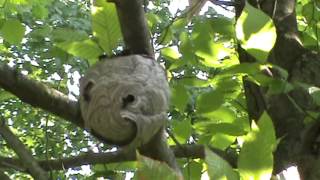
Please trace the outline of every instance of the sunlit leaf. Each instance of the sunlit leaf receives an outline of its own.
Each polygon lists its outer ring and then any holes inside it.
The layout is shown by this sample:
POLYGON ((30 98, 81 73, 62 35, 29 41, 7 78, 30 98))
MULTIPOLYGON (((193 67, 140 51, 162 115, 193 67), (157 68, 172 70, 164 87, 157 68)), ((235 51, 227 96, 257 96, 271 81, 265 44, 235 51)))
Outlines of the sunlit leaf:
POLYGON ((225 149, 228 148, 231 144, 235 142, 236 138, 236 136, 231 136, 227 134, 221 133, 217 133, 213 135, 210 141, 210 145, 213 147, 223 150, 227 150, 225 149))
POLYGON ((181 59, 181 55, 175 48, 171 47, 168 47, 161 49, 161 55, 167 60, 165 65, 170 67, 166 69, 170 71, 171 71, 181 67, 187 63, 181 59))
POLYGON ((200 179, 201 179, 202 172, 203 166, 204 165, 200 162, 194 161, 189 162, 184 168, 183 166, 182 172, 186 180, 187 179, 193 180, 200 179))
POLYGON ((180 58, 181 57, 180 53, 175 50, 175 49, 171 47, 168 47, 161 49, 161 55, 166 58, 170 60, 176 60, 180 58))
POLYGON ((231 19, 224 17, 220 17, 218 18, 212 18, 210 21, 212 28, 213 31, 218 33, 222 35, 224 35, 228 37, 234 37, 235 34, 234 29, 234 23, 231 19))
POLYGON ((234 112, 228 108, 224 107, 221 107, 216 110, 212 111, 208 113, 201 114, 202 117, 206 117, 208 119, 206 120, 195 123, 193 127, 199 132, 205 133, 210 132, 211 134, 216 133, 220 133, 233 136, 237 136, 244 135, 246 132, 246 124, 249 123, 245 120, 237 117, 235 112, 234 112))
POLYGON ((98 59, 98 56, 102 54, 102 52, 100 48, 98 47, 96 43, 89 39, 82 41, 73 41, 75 42, 70 41, 58 43, 56 44, 57 46, 58 47, 75 56, 83 58, 88 60, 92 63, 94 63, 94 61, 98 59))
POLYGON ((230 123, 234 121, 237 118, 235 112, 229 109, 230 108, 223 107, 219 107, 219 108, 214 110, 207 113, 203 113, 202 116, 209 118, 211 122, 216 123, 230 123))
POLYGON ((195 124, 194 126, 196 130, 206 132, 211 132, 211 134, 216 133, 221 133, 232 136, 240 136, 245 134, 245 131, 242 126, 243 126, 240 122, 232 123, 215 123, 208 121, 204 121, 206 122, 200 122, 195 124))
POLYGON ((1 29, 0 28, 1 35, 3 38, 11 44, 15 45, 19 45, 21 43, 22 39, 24 36, 25 31, 25 27, 19 20, 15 19, 10 19, 6 21, 5 21, 1 29))
POLYGON ((195 60, 196 56, 195 55, 194 46, 192 40, 187 32, 182 32, 179 37, 180 41, 179 51, 182 55, 183 59, 185 59, 187 61, 191 61, 195 60))
POLYGON ((276 146, 276 138, 274 128, 271 120, 267 113, 263 113, 258 122, 258 127, 253 120, 252 126, 252 130, 244 137, 245 141, 242 148, 239 156, 238 165, 239 170, 240 174, 243 179, 270 179, 272 173, 273 167, 273 152, 276 146))
POLYGON ((228 50, 221 44, 219 44, 213 41, 213 37, 211 35, 211 27, 208 21, 199 21, 194 25, 194 29, 192 33, 192 39, 194 43, 195 54, 200 57, 205 65, 214 67, 218 64, 220 64, 218 60, 223 58, 229 54, 228 50))
POLYGON ((191 123, 190 119, 186 119, 181 121, 176 120, 172 122, 172 128, 175 135, 175 138, 182 144, 186 143, 189 138, 190 137, 192 132, 191 123))
POLYGON ((172 30, 172 28, 170 27, 166 28, 168 29, 163 30, 159 38, 159 42, 158 43, 165 46, 166 45, 167 45, 171 42, 174 37, 172 30))
POLYGON ((175 35, 177 35, 184 31, 185 31, 185 27, 187 23, 188 22, 186 18, 178 18, 169 26, 164 29, 161 33, 160 37, 159 38, 159 44, 164 45, 164 46, 169 44, 171 41, 175 39, 175 35))
POLYGON ((171 95, 172 93, 171 101, 172 105, 174 105, 180 112, 184 112, 186 106, 189 100, 190 96, 186 89, 182 83, 178 83, 174 85, 173 85, 171 89, 171 95))
POLYGON ((260 68, 261 65, 257 63, 240 63, 242 64, 237 64, 229 67, 224 70, 221 74, 229 75, 240 74, 255 74, 260 72, 261 71, 260 68))
POLYGON ((186 78, 179 80, 181 84, 185 85, 186 86, 204 87, 206 87, 211 83, 208 81, 204 80, 194 77, 195 78, 189 77, 187 78, 186 78))
POLYGON ((223 104, 224 100, 223 94, 220 91, 212 90, 210 92, 204 93, 200 95, 197 99, 197 103, 196 101, 197 107, 197 112, 200 113, 207 113, 219 108, 219 107, 223 104))
POLYGON ((147 19, 148 27, 151 29, 157 24, 161 22, 161 18, 156 14, 152 13, 146 13, 145 15, 147 19))
POLYGON ((32 8, 32 13, 36 18, 40 19, 44 19, 48 17, 48 13, 49 13, 47 8, 42 5, 37 5, 32 8))
POLYGON ((73 29, 67 28, 57 28, 52 31, 53 40, 56 42, 71 41, 80 41, 85 40, 89 37, 88 36, 85 31, 78 31, 73 29))
POLYGON ((316 87, 309 87, 308 89, 309 93, 313 99, 316 104, 319 105, 320 105, 320 88, 316 87))
POLYGON ((210 179, 215 180, 239 180, 239 176, 237 172, 234 170, 232 168, 229 163, 207 148, 205 148, 205 160, 208 166, 208 172, 210 179))
POLYGON ((97 0, 92 8, 92 23, 93 35, 98 38, 98 40, 99 44, 108 55, 112 55, 112 50, 117 46, 119 42, 122 38, 122 35, 119 22, 118 17, 114 3, 109 3, 103 0, 97 0))
POLYGON ((183 178, 177 174, 174 170, 169 167, 166 163, 154 160, 150 158, 137 154, 137 164, 138 168, 137 175, 138 179, 143 180, 164 180, 162 179, 171 180, 180 180, 183 178))
POLYGON ((265 62, 271 49, 272 49, 275 43, 276 39, 276 29, 272 20, 272 19, 261 11, 253 7, 248 3, 246 3, 241 15, 238 19, 236 25, 236 35, 244 49, 253 56, 260 62, 265 62))

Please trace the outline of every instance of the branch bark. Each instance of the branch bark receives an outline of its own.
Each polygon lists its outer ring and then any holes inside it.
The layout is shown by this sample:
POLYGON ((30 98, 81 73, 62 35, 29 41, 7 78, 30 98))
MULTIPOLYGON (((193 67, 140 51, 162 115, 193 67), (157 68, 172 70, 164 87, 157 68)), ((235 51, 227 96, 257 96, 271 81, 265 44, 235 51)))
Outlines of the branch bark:
MULTIPOLYGON (((135 152, 128 152, 123 150, 119 150, 114 152, 98 153, 87 153, 77 156, 63 159, 51 160, 38 160, 38 164, 44 169, 48 171, 51 170, 61 170, 71 168, 78 167, 82 165, 87 165, 116 163, 128 161, 132 161, 136 160, 135 152)), ((171 146, 172 151, 177 158, 190 158, 194 159, 199 158, 203 159, 205 157, 204 150, 204 145, 181 145, 181 147, 175 146, 171 146)), ((20 171, 26 171, 25 166, 24 168, 20 159, 9 158, 0 156, 0 168, 7 169, 14 169, 20 171)), ((218 149, 209 148, 214 152, 226 160, 235 167, 236 159, 232 158, 231 159, 232 155, 218 149)))
MULTIPOLYGON (((8 91, 15 95, 24 102, 52 113, 69 121, 82 128, 84 127, 83 120, 81 116, 78 102, 69 100, 67 96, 62 93, 39 82, 31 79, 24 75, 20 73, 15 69, 3 64, 0 64, 0 78, 0 87, 8 91)), ((171 151, 167 148, 166 142, 162 142, 161 145, 162 150, 159 150, 152 152, 148 149, 154 145, 151 140, 150 144, 140 148, 142 155, 150 156, 158 160, 170 163, 169 165, 175 169, 178 168, 174 160, 173 162, 171 151), (165 154, 161 153, 163 155, 156 154, 156 152, 165 152, 169 154, 165 154)), ((161 135, 162 134, 158 133, 159 137, 155 138, 158 139, 162 139, 161 135)), ((94 136, 103 141, 99 136, 93 134, 94 136)), ((155 142, 160 142, 157 140, 155 140, 155 142)))
MULTIPOLYGON (((151 46, 150 35, 144 13, 143 4, 142 0, 108 0, 116 4, 117 12, 119 17, 121 28, 125 43, 127 47, 132 54, 146 54, 152 57, 154 57, 153 47, 151 46)), ((170 149, 167 144, 166 139, 164 139, 164 129, 161 129, 148 143, 137 149, 141 152, 141 154, 158 160, 166 162, 167 164, 178 172, 180 172, 179 168, 175 160, 175 156, 170 149)))
POLYGON ((79 107, 78 102, 70 100, 67 96, 60 92, 43 84, 43 83, 30 79, 26 76, 22 74, 16 69, 9 66, 5 64, 0 64, 0 87, 7 91, 12 93, 24 102, 29 104, 35 107, 38 107, 44 110, 52 113, 67 120, 68 121, 73 123, 80 127, 83 127, 83 121, 81 116, 79 107))
POLYGON ((142 0, 109 0, 110 2, 114 2, 116 5, 118 15, 120 22, 121 29, 127 49, 129 50, 131 54, 145 54, 154 57, 153 47, 151 45, 150 37, 150 33, 148 29, 144 14, 143 4, 142 0))
POLYGON ((3 180, 11 180, 1 169, 0 172, 0 179, 3 180))
MULTIPOLYGON (((20 73, 15 69, 5 65, 0 65, 0 87, 14 94, 24 102, 52 113, 67 120, 83 128, 83 122, 79 108, 78 102, 72 101, 64 94, 39 82, 30 79, 20 73)), ((147 54, 153 57, 153 50, 150 43, 149 32, 147 28, 141 2, 140 0, 114 0, 117 6, 124 38, 127 46, 133 54, 147 54)), ((161 155, 157 154, 152 154, 152 149, 157 149, 156 145, 152 144, 158 141, 152 141, 140 149, 143 153, 155 158, 169 163, 172 162, 172 154, 165 141, 160 144, 164 149, 158 149, 158 151, 162 151, 161 155)), ((89 157, 95 159, 99 162, 104 163, 116 161, 121 161, 134 159, 132 154, 121 154, 124 153, 120 151, 111 155, 109 154, 104 157, 97 156, 89 157)), ((89 163, 93 163, 87 156, 79 159, 67 159, 62 162, 55 161, 50 164, 49 162, 46 168, 51 169, 56 167, 63 168, 70 166, 77 165, 81 162, 89 163)), ((178 157, 191 157, 204 158, 203 147, 199 149, 199 146, 194 146, 196 150, 191 150, 187 148, 186 150, 180 150, 174 149, 175 155, 178 157)), ((171 163, 170 166, 176 168, 176 164, 171 163)), ((161 139, 162 134, 160 132, 158 139, 161 139)), ((9 162, 0 160, 0 164, 3 165, 3 162, 9 162)), ((41 166, 46 167, 42 164, 46 162, 40 162, 41 166)))
POLYGON ((8 144, 16 153, 20 158, 21 160, 23 165, 32 176, 36 179, 43 180, 47 180, 48 176, 46 172, 40 167, 37 161, 33 158, 32 154, 24 145, 10 130, 5 124, 5 120, 1 120, 0 123, 0 132, 1 136, 5 139, 8 144))
MULTIPOLYGON (((314 104, 309 94, 302 88, 296 88, 288 94, 281 94, 270 96, 266 96, 263 88, 255 87, 249 89, 245 87, 249 114, 256 119, 260 116, 261 112, 266 110, 272 118, 274 124, 276 129, 277 138, 282 138, 275 153, 275 162, 274 173, 278 173, 292 164, 296 164, 303 169, 301 174, 303 179, 309 179, 308 173, 303 172, 310 172, 305 167, 317 167, 319 156, 309 151, 301 150, 304 143, 301 137, 307 130, 304 124, 304 120, 307 115, 306 111, 319 111, 319 107, 314 104), (314 161, 310 161, 310 159, 316 159, 314 161), (313 162, 313 166, 309 164, 313 162)), ((278 0, 263 1, 249 0, 248 2, 268 14, 273 20, 277 30, 277 38, 275 46, 269 56, 268 61, 285 69, 289 74, 289 82, 294 82, 307 83, 316 86, 320 86, 320 76, 318 72, 320 68, 320 55, 303 48, 299 41, 299 35, 295 11, 295 5, 296 1, 288 0, 276 1, 278 0)), ((243 49, 239 48, 240 62, 247 61, 249 56, 243 49)), ((236 14, 239 16, 246 1, 242 0, 240 4, 236 8, 236 14)), ((278 77, 275 71, 273 76, 278 77)))

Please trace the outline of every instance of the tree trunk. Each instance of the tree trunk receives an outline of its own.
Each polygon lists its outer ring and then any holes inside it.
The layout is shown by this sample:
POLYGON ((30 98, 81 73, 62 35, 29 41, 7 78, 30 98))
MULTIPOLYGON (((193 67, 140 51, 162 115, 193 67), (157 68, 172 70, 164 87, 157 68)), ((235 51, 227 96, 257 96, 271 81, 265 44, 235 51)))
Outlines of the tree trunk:
MULTIPOLYGON (((302 179, 320 179, 320 172, 317 173, 320 162, 318 159, 318 150, 315 145, 319 130, 319 123, 315 123, 307 126, 304 124, 304 120, 308 115, 307 111, 316 111, 320 108, 313 103, 311 97, 305 89, 297 87, 292 91, 286 94, 282 94, 267 96, 264 89, 255 85, 251 82, 244 81, 245 91, 250 119, 258 119, 263 111, 266 110, 272 118, 276 131, 277 138, 281 138, 280 142, 274 155, 275 159, 274 172, 276 174, 288 167, 292 165, 297 165, 300 175, 302 179)), ((268 61, 285 69, 289 75, 288 82, 293 83, 300 82, 309 84, 315 86, 320 86, 319 78, 317 73, 320 69, 319 55, 304 48, 300 45, 295 10, 295 1, 291 0, 283 0, 279 1, 275 0, 263 1, 259 4, 256 3, 260 1, 248 0, 250 4, 262 10, 272 18, 276 27, 277 33, 277 39, 274 47, 269 56, 268 61)), ((239 46, 238 51, 241 62, 251 62, 255 60, 239 46)), ((243 8, 245 2, 243 1, 236 8, 238 18, 243 8)), ((277 72, 272 70, 273 77, 277 79, 277 72)))

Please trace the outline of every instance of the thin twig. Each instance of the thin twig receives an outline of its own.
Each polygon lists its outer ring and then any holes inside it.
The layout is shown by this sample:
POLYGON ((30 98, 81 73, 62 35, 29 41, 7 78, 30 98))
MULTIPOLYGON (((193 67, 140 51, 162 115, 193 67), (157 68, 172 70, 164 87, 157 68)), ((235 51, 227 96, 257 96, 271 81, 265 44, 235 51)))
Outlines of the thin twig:
POLYGON ((32 154, 19 139, 16 135, 12 133, 10 129, 7 127, 3 118, 4 117, 0 117, 1 124, 0 127, 0 133, 1 135, 12 149, 14 150, 21 160, 23 165, 30 173, 35 179, 43 180, 47 180, 48 176, 46 172, 41 168, 37 162, 33 157, 32 154))

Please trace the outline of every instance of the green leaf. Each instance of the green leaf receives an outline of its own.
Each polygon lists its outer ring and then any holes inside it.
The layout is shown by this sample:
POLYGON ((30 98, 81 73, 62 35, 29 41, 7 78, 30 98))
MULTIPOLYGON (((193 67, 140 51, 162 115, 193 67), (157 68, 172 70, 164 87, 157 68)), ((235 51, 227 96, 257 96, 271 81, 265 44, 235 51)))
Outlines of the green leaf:
POLYGON ((181 55, 177 50, 172 47, 167 47, 160 50, 161 54, 166 60, 166 66, 168 67, 167 70, 172 71, 181 67, 187 63, 179 57, 181 57, 181 55))
POLYGON ((160 37, 159 38, 159 44, 160 44, 164 46, 168 45, 171 41, 175 39, 175 36, 177 36, 183 32, 185 31, 185 26, 186 26, 188 22, 186 18, 179 18, 175 20, 170 26, 165 28, 161 33, 160 37))
POLYGON ((14 95, 6 91, 0 91, 0 102, 2 102, 15 97, 14 95))
POLYGON ((186 86, 204 87, 208 87, 206 86, 210 85, 210 82, 206 80, 199 79, 195 77, 187 77, 189 78, 184 78, 179 80, 181 84, 185 85, 186 86))
POLYGON ((41 38, 47 37, 51 36, 52 31, 52 27, 47 25, 45 25, 36 29, 33 29, 29 34, 31 37, 36 38, 40 37, 41 38))
POLYGON ((269 85, 267 86, 269 87, 268 90, 268 95, 272 95, 284 93, 287 93, 293 90, 294 88, 292 84, 287 81, 286 81, 279 79, 273 79, 269 85))
POLYGON ((226 107, 219 107, 219 108, 214 110, 207 113, 203 113, 202 116, 210 119, 210 122, 217 123, 232 123, 237 118, 235 112, 226 107))
POLYGON ((302 9, 302 14, 307 21, 307 22, 312 24, 312 21, 316 20, 314 19, 319 19, 320 17, 320 13, 316 13, 319 12, 314 10, 315 6, 314 2, 310 1, 310 2, 304 5, 302 9))
POLYGON ((240 63, 242 64, 237 64, 229 67, 224 70, 223 71, 221 74, 224 75, 244 74, 248 74, 250 75, 255 74, 261 72, 260 68, 261 66, 261 64, 257 63, 240 63))
POLYGON ((132 171, 136 170, 137 163, 135 162, 137 161, 128 161, 128 162, 112 163, 105 165, 109 168, 108 169, 112 170, 123 171, 132 171))
POLYGON ((175 106, 180 112, 184 112, 186 106, 189 100, 190 96, 183 84, 179 83, 178 83, 174 85, 173 86, 171 89, 171 93, 172 95, 171 100, 171 104, 175 106))
POLYGON ((280 79, 278 79, 268 76, 261 72, 261 73, 254 74, 249 77, 249 79, 261 86, 268 87, 268 95, 273 95, 283 93, 287 93, 294 89, 293 85, 287 81, 280 79))
POLYGON ((213 111, 217 109, 223 104, 224 100, 224 95, 220 91, 214 90, 209 91, 211 92, 204 93, 198 96, 196 104, 197 106, 197 112, 200 113, 207 113, 213 111))
POLYGON ((215 133, 217 134, 213 135, 210 141, 210 145, 213 147, 223 150, 227 150, 225 149, 227 148, 233 143, 234 143, 237 137, 236 136, 232 136, 222 133, 215 133))
POLYGON ((37 18, 38 19, 44 19, 48 17, 48 9, 44 6, 39 4, 37 5, 32 8, 32 12, 33 16, 37 18))
POLYGON ((98 58, 102 53, 102 52, 96 43, 89 39, 82 41, 70 41, 58 43, 57 42, 56 46, 75 56, 82 58, 87 59, 93 64, 98 58))
POLYGON ((156 25, 160 23, 161 23, 161 19, 157 14, 151 13, 146 13, 145 15, 147 19, 148 27, 151 29, 156 25))
POLYGON ((185 59, 187 61, 191 61, 195 60, 196 56, 195 55, 194 49, 194 45, 192 41, 192 40, 187 32, 182 32, 179 37, 180 41, 179 51, 182 55, 183 59, 185 59))
POLYGON ((172 30, 172 27, 171 26, 161 32, 161 34, 159 38, 159 42, 158 43, 164 46, 168 45, 173 39, 174 37, 172 30))
POLYGON ((216 17, 218 18, 214 18, 210 19, 210 21, 212 28, 213 31, 218 33, 222 35, 224 35, 228 37, 234 37, 235 32, 234 31, 234 23, 231 19, 224 17, 216 17))
POLYGON ((237 97, 242 91, 242 80, 241 76, 238 76, 232 75, 230 76, 221 76, 221 78, 215 77, 214 80, 215 78, 217 82, 216 83, 217 90, 219 90, 225 92, 226 96, 226 98, 230 98, 232 99, 237 98, 237 97))
POLYGON ((196 122, 193 127, 196 131, 201 133, 202 134, 208 134, 219 133, 232 136, 240 136, 245 134, 247 130, 246 126, 248 122, 244 119, 238 118, 235 112, 226 107, 221 107, 216 110, 212 111, 208 113, 201 114, 202 117, 206 117, 207 119, 208 120, 200 121, 196 122))
POLYGON ((192 131, 191 121, 190 119, 186 119, 181 121, 175 120, 172 123, 172 128, 174 133, 177 140, 182 144, 186 143, 187 141, 191 135, 192 131))
POLYGON ((272 20, 272 19, 261 11, 253 7, 248 3, 246 3, 241 15, 238 19, 236 25, 236 35, 242 46, 247 52, 256 58, 259 62, 265 62, 271 49, 272 49, 275 43, 276 39, 276 29, 272 20))
POLYGON ((93 34, 98 40, 99 44, 102 48, 108 55, 112 55, 112 50, 117 47, 118 44, 122 37, 120 26, 116 10, 115 5, 114 3, 107 3, 106 1, 102 0, 97 0, 95 4, 92 9, 92 24, 93 34))
POLYGON ((53 40, 56 42, 71 41, 80 41, 88 39, 88 36, 86 32, 82 31, 78 31, 73 29, 67 28, 56 28, 58 29, 54 29, 52 33, 53 40))
POLYGON ((270 179, 272 174, 273 166, 273 152, 275 149, 277 143, 274 128, 271 120, 267 113, 264 112, 260 118, 258 122, 258 126, 253 122, 251 131, 244 137, 245 141, 242 148, 239 156, 238 165, 239 170, 240 174, 243 179, 270 179))
POLYGON ((313 99, 314 102, 318 105, 320 105, 320 88, 316 87, 309 87, 308 89, 309 93, 313 99))
POLYGON ((137 162, 138 168, 137 175, 138 179, 145 180, 164 180, 162 179, 171 180, 177 180, 182 179, 174 170, 169 167, 166 163, 154 160, 150 158, 137 154, 137 162))
POLYGON ((208 133, 212 135, 214 133, 220 133, 233 136, 240 136, 245 134, 245 130, 242 124, 239 123, 241 122, 229 123, 216 123, 208 121, 202 121, 204 122, 199 122, 194 125, 195 130, 204 133, 208 133))
POLYGON ((208 174, 211 180, 239 180, 239 176, 238 173, 234 170, 232 168, 229 163, 207 148, 205 148, 205 160, 208 166, 208 174))
POLYGON ((202 58, 204 64, 211 67, 214 67, 220 64, 218 60, 223 58, 229 54, 228 50, 221 44, 214 42, 212 37, 211 36, 211 27, 209 23, 209 21, 197 21, 194 26, 194 29, 192 33, 192 38, 194 43, 194 47, 195 53, 198 56, 202 58))
POLYGON ((194 180, 201 179, 202 172, 203 166, 201 162, 199 162, 192 160, 194 161, 189 162, 186 166, 183 167, 182 171, 185 178, 186 179, 194 180))
POLYGON ((10 52, 8 48, 3 44, 0 44, 0 52, 4 54, 2 55, 6 54, 10 54, 10 52))
POLYGON ((19 45, 21 42, 24 36, 25 31, 25 27, 19 20, 15 19, 10 19, 6 21, 5 21, 0 31, 3 38, 8 42, 13 45, 19 45))
POLYGON ((163 57, 172 61, 178 60, 181 56, 174 48, 170 47, 167 47, 160 50, 161 54, 163 57))

